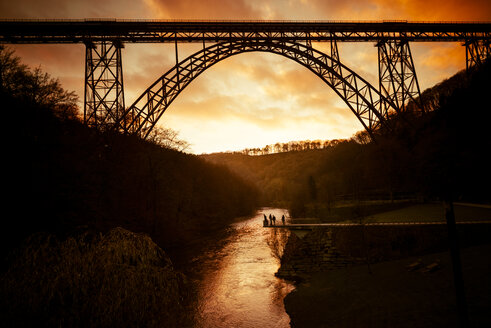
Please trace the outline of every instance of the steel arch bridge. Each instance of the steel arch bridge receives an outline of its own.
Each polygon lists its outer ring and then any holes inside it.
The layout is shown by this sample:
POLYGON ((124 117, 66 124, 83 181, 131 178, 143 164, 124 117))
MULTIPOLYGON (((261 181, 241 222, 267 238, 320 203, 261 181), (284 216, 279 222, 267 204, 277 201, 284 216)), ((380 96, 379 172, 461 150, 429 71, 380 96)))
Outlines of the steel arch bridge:
POLYGON ((424 104, 420 103, 420 91, 415 68, 409 46, 409 42, 459 42, 466 47, 466 67, 477 66, 490 56, 491 22, 418 22, 396 21, 358 22, 336 21, 175 21, 86 19, 82 20, 0 20, 0 43, 84 43, 86 47, 84 121, 88 125, 100 130, 117 129, 125 133, 138 134, 145 139, 168 107, 184 88, 205 70, 222 60, 237 54, 255 51, 275 53, 293 60, 312 71, 340 96, 370 134, 380 126, 387 125, 387 117, 393 112, 404 112, 410 100, 424 113, 424 104), (157 80, 129 107, 125 107, 122 61, 122 49, 125 43, 175 43, 176 65, 157 80), (341 63, 336 42, 356 42, 374 42, 378 50, 379 85, 375 88, 352 70, 341 63), (180 62, 178 56, 178 45, 182 42, 200 42, 204 48, 180 62), (330 42, 330 54, 322 53, 312 47, 312 42, 330 42))
POLYGON ((337 49, 335 43, 332 44, 331 57, 308 46, 295 42, 267 40, 240 40, 229 42, 222 42, 204 48, 180 62, 154 82, 127 110, 123 115, 121 126, 125 132, 138 134, 146 138, 159 119, 181 91, 203 72, 217 63, 234 55, 250 52, 268 52, 278 54, 291 59, 309 69, 326 83, 339 95, 368 131, 372 131, 385 122, 390 110, 397 110, 396 105, 388 99, 381 95, 379 91, 354 72, 339 61, 337 49))

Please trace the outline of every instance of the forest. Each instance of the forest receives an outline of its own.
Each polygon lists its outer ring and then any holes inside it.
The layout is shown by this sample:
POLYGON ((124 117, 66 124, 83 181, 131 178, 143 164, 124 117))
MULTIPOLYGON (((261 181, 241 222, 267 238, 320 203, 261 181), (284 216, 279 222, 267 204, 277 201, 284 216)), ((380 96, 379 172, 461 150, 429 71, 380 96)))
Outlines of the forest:
POLYGON ((78 115, 77 98, 74 93, 64 90, 60 83, 39 68, 31 69, 23 64, 13 51, 7 48, 0 48, 0 100, 3 111, 5 141, 8 150, 4 158, 7 165, 7 204, 12 211, 3 217, 2 255, 6 254, 30 234, 44 230, 64 237, 80 230, 92 229, 103 232, 115 227, 122 227, 135 232, 146 232, 160 247, 167 248, 178 247, 197 239, 211 231, 225 227, 235 218, 253 213, 258 203, 258 194, 254 186, 233 174, 225 167, 206 162, 198 157, 180 151, 186 144, 164 131, 158 131, 147 141, 113 132, 97 132, 83 125, 78 115))
POLYGON ((467 71, 462 71, 423 92, 421 96, 423 110, 410 101, 403 113, 390 116, 389 128, 379 129, 371 136, 363 130, 349 139, 317 142, 313 148, 311 141, 280 144, 276 147, 269 146, 252 152, 249 148, 241 152, 201 155, 210 162, 227 165, 230 169, 251 183, 255 183, 260 192, 263 205, 274 204, 288 207, 294 216, 327 217, 332 209, 341 202, 357 202, 367 200, 398 200, 419 201, 438 200, 450 197, 454 200, 482 203, 489 203, 491 199, 491 182, 490 161, 487 153, 491 147, 489 135, 489 125, 491 114, 487 93, 491 90, 491 64, 489 60, 480 67, 467 71), (288 152, 282 152, 283 146, 288 152), (292 148, 292 144, 299 146, 292 148))

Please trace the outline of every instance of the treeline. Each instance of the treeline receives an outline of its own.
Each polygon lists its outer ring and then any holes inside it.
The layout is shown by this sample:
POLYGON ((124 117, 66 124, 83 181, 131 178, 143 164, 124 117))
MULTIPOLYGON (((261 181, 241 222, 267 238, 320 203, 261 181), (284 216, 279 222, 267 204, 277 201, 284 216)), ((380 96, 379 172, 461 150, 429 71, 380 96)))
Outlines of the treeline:
POLYGON ((160 146, 157 142, 145 142, 136 137, 121 135, 117 133, 99 133, 84 126, 76 117, 76 97, 62 89, 58 81, 37 70, 33 71, 21 64, 11 51, 0 48, 0 101, 3 109, 6 152, 4 159, 8 181, 5 185, 9 214, 2 215, 4 252, 10 249, 23 238, 33 232, 48 231, 64 235, 78 229, 93 229, 105 231, 118 226, 137 232, 146 232, 162 247, 166 248, 187 243, 213 229, 226 226, 234 218, 252 213, 257 205, 258 192, 254 187, 232 173, 225 167, 208 163, 198 157, 160 146), (44 95, 37 94, 38 90, 58 90, 57 98, 48 92, 44 95), (32 83, 30 88, 26 88, 27 82, 32 83))
POLYGON ((237 153, 219 153, 204 155, 200 155, 205 159, 213 163, 225 165, 245 180, 255 184, 261 195, 261 201, 264 206, 286 206, 299 197, 299 193, 303 190, 310 176, 317 178, 322 166, 332 149, 324 149, 322 150, 313 150, 272 154, 261 156, 254 156, 237 153))
POLYGON ((247 148, 240 151, 232 152, 230 153, 237 153, 254 156, 265 155, 286 152, 298 151, 313 150, 324 149, 335 146, 343 140, 333 139, 335 140, 316 140, 290 141, 286 143, 277 143, 265 146, 261 148, 247 148))
POLYGON ((489 61, 480 68, 469 72, 460 72, 454 76, 423 92, 422 97, 426 105, 424 114, 419 110, 409 110, 401 115, 391 116, 390 129, 376 131, 373 139, 365 132, 360 132, 348 140, 337 140, 334 145, 319 149, 259 156, 249 156, 245 154, 212 154, 203 156, 210 161, 224 164, 249 181, 255 183, 262 193, 264 204, 285 204, 290 207, 293 215, 327 217, 339 201, 352 201, 382 199, 390 201, 400 198, 424 200, 432 200, 451 197, 455 200, 489 203, 491 199, 491 174, 488 154, 491 144, 488 131, 491 120, 491 108, 486 96, 491 88, 491 77, 489 61))

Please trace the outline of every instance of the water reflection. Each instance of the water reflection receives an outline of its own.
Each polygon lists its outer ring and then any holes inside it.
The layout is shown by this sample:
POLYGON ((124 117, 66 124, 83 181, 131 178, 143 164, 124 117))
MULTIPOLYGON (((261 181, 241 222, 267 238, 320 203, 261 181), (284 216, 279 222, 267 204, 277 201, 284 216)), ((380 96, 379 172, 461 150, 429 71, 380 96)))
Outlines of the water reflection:
MULTIPOLYGON (((279 266, 279 259, 274 256, 270 246, 276 244, 271 242, 271 238, 277 238, 279 234, 273 235, 273 229, 266 229, 262 227, 263 213, 267 215, 271 214, 280 219, 283 214, 288 218, 288 211, 281 209, 262 209, 254 217, 233 225, 234 231, 222 248, 210 254, 205 254, 197 260, 203 271, 202 279, 199 289, 199 302, 196 326, 204 328, 213 327, 290 327, 289 318, 284 309, 283 298, 293 289, 293 285, 274 276, 279 266)), ((280 242, 279 247, 283 247, 280 242)))

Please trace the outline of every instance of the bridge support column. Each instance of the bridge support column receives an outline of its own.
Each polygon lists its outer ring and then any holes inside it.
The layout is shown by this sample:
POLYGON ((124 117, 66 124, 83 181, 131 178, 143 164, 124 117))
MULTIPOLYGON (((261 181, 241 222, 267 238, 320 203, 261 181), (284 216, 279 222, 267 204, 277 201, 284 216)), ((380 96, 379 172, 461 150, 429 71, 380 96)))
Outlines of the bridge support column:
POLYGON ((125 109, 124 100, 123 75, 121 50, 123 46, 122 42, 103 41, 98 43, 90 42, 86 42, 85 90, 84 113, 84 123, 99 130, 106 130, 113 127, 115 123, 119 120, 125 109))
MULTIPOLYGON (((383 40, 377 43, 378 50, 379 72, 379 90, 382 95, 393 102, 399 112, 417 109, 424 111, 423 105, 421 102, 419 85, 408 41, 404 40, 383 40), (411 100, 419 108, 408 108, 407 102, 411 100)), ((382 112, 386 113, 388 109, 384 108, 382 112)))
POLYGON ((467 70, 475 66, 480 66, 487 58, 491 57, 491 44, 490 40, 469 40, 464 44, 466 48, 466 66, 467 70))

